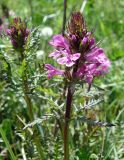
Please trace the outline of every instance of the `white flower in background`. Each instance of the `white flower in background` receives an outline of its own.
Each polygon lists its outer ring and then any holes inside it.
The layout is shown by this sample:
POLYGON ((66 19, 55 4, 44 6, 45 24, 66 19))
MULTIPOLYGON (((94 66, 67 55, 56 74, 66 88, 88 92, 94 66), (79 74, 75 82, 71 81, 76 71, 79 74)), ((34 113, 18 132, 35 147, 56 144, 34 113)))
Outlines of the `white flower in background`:
POLYGON ((41 29, 41 35, 45 37, 49 37, 53 35, 53 31, 51 27, 45 27, 41 29))
POLYGON ((16 17, 16 13, 12 10, 10 10, 9 13, 10 16, 15 17, 16 17))
POLYGON ((43 50, 39 50, 36 52, 36 56, 37 60, 42 60, 43 59, 44 51, 43 50))

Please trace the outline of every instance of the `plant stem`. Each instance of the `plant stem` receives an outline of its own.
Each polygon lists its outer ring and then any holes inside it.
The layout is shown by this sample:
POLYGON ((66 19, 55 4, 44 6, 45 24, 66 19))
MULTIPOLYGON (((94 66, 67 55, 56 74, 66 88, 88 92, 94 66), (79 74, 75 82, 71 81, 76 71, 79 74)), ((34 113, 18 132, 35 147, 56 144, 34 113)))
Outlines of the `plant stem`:
POLYGON ((29 112, 30 121, 33 121, 34 117, 33 116, 33 107, 30 97, 26 94, 29 93, 29 89, 28 84, 26 72, 24 73, 25 75, 23 79, 23 88, 24 94, 24 98, 26 102, 29 112))
POLYGON ((64 160, 69 160, 69 122, 70 124, 69 120, 70 122, 71 111, 72 101, 74 92, 74 88, 71 87, 75 87, 73 86, 69 86, 68 88, 68 92, 66 102, 66 106, 65 119, 64 134, 64 160), (71 90, 73 89, 73 91, 71 90))
MULTIPOLYGON (((33 106, 30 98, 26 93, 26 92, 29 93, 29 90, 27 78, 24 80, 24 96, 27 106, 29 110, 29 112, 30 120, 33 121, 34 119, 33 110, 33 106)), ((44 156, 41 144, 39 140, 38 140, 36 136, 34 136, 34 141, 37 148, 38 154, 39 152, 40 159, 44 160, 42 159, 44 159, 44 156)), ((38 130, 37 127, 36 129, 38 130)))
POLYGON ((67 4, 67 0, 64 0, 63 6, 64 6, 63 16, 63 20, 62 31, 62 35, 64 35, 65 30, 66 18, 66 14, 67 4))
POLYGON ((43 149, 39 140, 35 135, 34 137, 35 144, 37 148, 37 150, 38 152, 41 160, 45 160, 45 158, 44 154, 43 149))
POLYGON ((27 70, 28 64, 26 60, 24 52, 22 52, 24 51, 20 52, 20 58, 22 65, 23 68, 22 81, 23 88, 24 98, 27 105, 28 109, 29 112, 28 112, 30 120, 31 121, 35 120, 34 119, 33 110, 33 105, 31 101, 31 99, 28 94, 30 93, 29 84, 28 86, 28 81, 27 70))
MULTIPOLYGON (((23 72, 23 77, 22 78, 23 82, 23 86, 24 98, 27 105, 29 111, 29 115, 30 121, 33 121, 34 120, 33 105, 31 99, 28 94, 30 93, 30 91, 28 83, 27 68, 27 62, 25 61, 25 63, 26 63, 24 67, 25 67, 24 71, 23 72)), ((34 136, 34 141, 37 148, 38 154, 39 152, 40 159, 44 160, 44 155, 40 141, 38 140, 36 136, 34 136)), ((24 60, 25 60, 23 52, 22 55, 22 63, 23 61, 24 60)), ((37 130, 38 130, 37 126, 36 129, 37 130)))

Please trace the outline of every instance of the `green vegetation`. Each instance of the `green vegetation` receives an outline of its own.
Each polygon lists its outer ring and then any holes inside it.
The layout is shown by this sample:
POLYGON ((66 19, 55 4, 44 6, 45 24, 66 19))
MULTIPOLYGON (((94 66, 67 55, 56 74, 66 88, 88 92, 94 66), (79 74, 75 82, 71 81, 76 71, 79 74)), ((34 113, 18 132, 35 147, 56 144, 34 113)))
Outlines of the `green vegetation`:
MULTIPOLYGON (((31 33, 27 40, 27 43, 25 47, 25 53, 26 57, 23 58, 19 57, 19 52, 12 47, 9 37, 4 32, 0 37, 0 160, 31 160, 62 160, 64 153, 62 136, 63 136, 62 126, 64 122, 63 118, 65 106, 65 100, 62 96, 63 88, 64 86, 62 77, 56 77, 52 79, 48 79, 45 71, 43 67, 45 63, 49 63, 58 66, 52 59, 48 58, 49 53, 53 52, 53 48, 48 44, 53 34, 60 34, 62 30, 63 18, 63 0, 0 0, 0 17, 3 21, 1 25, 5 30, 12 22, 14 17, 19 17, 27 22, 27 26, 31 31, 31 33)), ((89 30, 95 30, 94 33, 96 39, 100 44, 111 61, 111 67, 109 73, 103 77, 97 78, 91 88, 90 93, 86 91, 87 85, 79 84, 75 85, 77 89, 74 95, 72 120, 70 122, 70 137, 69 141, 70 153, 70 160, 124 160, 124 104, 124 8, 124 0, 87 0, 84 9, 83 14, 89 30), (116 124, 112 127, 102 127, 94 122, 95 119, 101 122, 108 122, 108 124, 116 124), (89 111, 82 110, 86 97, 89 101, 88 104, 90 107, 89 111), (89 119, 83 119, 86 115, 89 119)), ((84 0, 67 0, 67 22, 73 11, 79 11, 84 3, 84 0)))

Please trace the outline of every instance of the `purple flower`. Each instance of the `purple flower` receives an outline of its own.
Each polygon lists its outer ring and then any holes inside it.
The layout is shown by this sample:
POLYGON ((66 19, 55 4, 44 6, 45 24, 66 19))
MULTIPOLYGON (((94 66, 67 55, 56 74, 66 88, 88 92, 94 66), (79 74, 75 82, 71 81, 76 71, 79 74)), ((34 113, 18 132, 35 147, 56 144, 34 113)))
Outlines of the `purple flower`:
POLYGON ((80 56, 80 53, 76 53, 74 54, 67 54, 67 56, 60 58, 57 59, 57 61, 59 64, 66 65, 68 67, 70 67, 74 65, 76 60, 78 60, 80 56))
POLYGON ((78 41, 77 40, 76 36, 74 35, 70 35, 71 40, 74 42, 78 41))
POLYGON ((7 29, 6 32, 8 36, 11 36, 11 29, 7 29))
POLYGON ((87 34, 83 37, 82 42, 83 46, 89 46, 90 49, 95 43, 95 39, 92 37, 92 33, 91 32, 87 32, 87 34))
POLYGON ((18 45, 15 39, 11 39, 11 42, 14 48, 17 48, 18 46, 18 45))
POLYGON ((46 69, 48 74, 48 78, 52 78, 54 76, 59 75, 63 75, 64 74, 64 70, 61 70, 56 68, 49 64, 45 64, 45 69, 46 69))
POLYGON ((53 59, 56 59, 62 55, 62 53, 61 52, 56 50, 57 51, 55 51, 50 54, 49 53, 49 57, 53 57, 53 59))
POLYGON ((70 67, 75 64, 76 60, 78 60, 80 56, 80 53, 71 54, 70 51, 62 50, 60 51, 56 51, 50 54, 49 57, 53 57, 53 59, 57 60, 58 63, 63 65, 67 65, 65 66, 70 67))
POLYGON ((53 35, 52 41, 49 42, 49 44, 57 48, 64 48, 69 49, 68 46, 68 41, 61 35, 55 35, 54 37, 53 35))
POLYGON ((86 82, 90 84, 91 83, 92 83, 94 76, 94 71, 96 70, 96 66, 93 64, 85 64, 81 66, 78 70, 76 75, 78 76, 76 77, 80 77, 80 78, 85 80, 86 82))
POLYGON ((103 49, 97 47, 93 49, 87 54, 86 53, 85 60, 85 64, 83 64, 79 69, 78 67, 77 74, 76 72, 77 77, 83 78, 87 83, 92 83, 94 77, 97 77, 102 75, 108 72, 108 68, 110 67, 110 62, 109 60, 104 53, 103 49))
POLYGON ((86 44, 88 41, 88 37, 84 37, 82 41, 83 45, 87 45, 86 44))
MULTIPOLYGON (((57 60, 58 63, 63 65, 67 65, 65 66, 70 67, 74 65, 77 59, 78 60, 80 56, 80 53, 78 53, 72 54, 69 48, 69 44, 67 40, 61 35, 56 35, 56 37, 55 35, 50 43, 52 45, 56 47, 56 50, 48 56, 51 57, 53 57, 53 59, 57 60)), ((73 38, 75 37, 74 35, 73 38)))
POLYGON ((95 38, 91 38, 90 41, 90 46, 92 47, 95 43, 95 38))
MULTIPOLYGON (((102 48, 94 47, 96 48, 94 48, 85 56, 87 63, 94 63, 98 65, 98 66, 101 65, 99 66, 103 66, 106 67, 104 66, 108 67, 106 68, 107 70, 110 65, 110 62, 106 55, 105 54, 102 48)), ((106 69, 105 71, 107 71, 106 69)))
MULTIPOLYGON (((77 80, 82 79, 87 83, 91 84, 95 76, 96 77, 101 76, 108 72, 108 69, 110 65, 110 61, 104 53, 103 49, 95 46, 97 46, 94 38, 93 36, 93 32, 88 32, 87 28, 85 24, 84 19, 80 12, 73 12, 70 20, 68 24, 67 30, 64 35, 64 36, 59 34, 54 36, 50 42, 50 45, 54 46, 55 50, 55 51, 50 54, 49 57, 51 57, 55 60, 56 60, 58 64, 64 65, 66 66, 65 71, 65 75, 67 79, 72 80, 72 81, 76 79, 77 80)), ((49 70, 49 74, 50 73, 52 72, 53 73, 48 75, 53 78, 54 73, 56 76, 56 72, 61 70, 53 68, 49 70)), ((62 75, 61 73, 60 71, 60 75, 62 75)))

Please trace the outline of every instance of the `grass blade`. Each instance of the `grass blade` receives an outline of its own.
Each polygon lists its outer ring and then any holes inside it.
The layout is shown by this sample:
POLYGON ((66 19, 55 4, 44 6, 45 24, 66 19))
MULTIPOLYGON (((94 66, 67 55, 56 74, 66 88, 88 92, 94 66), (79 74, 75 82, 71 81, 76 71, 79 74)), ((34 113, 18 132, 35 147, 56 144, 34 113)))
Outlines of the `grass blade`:
POLYGON ((17 159, 14 154, 9 143, 9 141, 8 141, 4 131, 0 125, 0 133, 4 142, 5 143, 8 150, 11 156, 12 160, 17 160, 17 159))

